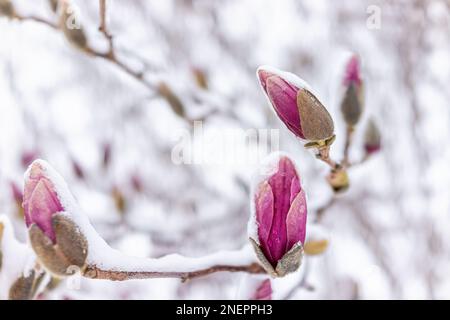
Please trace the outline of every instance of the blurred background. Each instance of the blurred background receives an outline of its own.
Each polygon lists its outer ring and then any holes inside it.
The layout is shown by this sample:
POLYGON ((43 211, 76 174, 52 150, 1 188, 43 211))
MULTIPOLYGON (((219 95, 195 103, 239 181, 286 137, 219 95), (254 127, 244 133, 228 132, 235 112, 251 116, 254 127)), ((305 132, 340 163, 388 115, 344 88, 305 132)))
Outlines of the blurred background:
MULTIPOLYGON (((25 169, 34 158, 42 158, 50 162, 64 177, 94 226, 111 246, 134 256, 156 257, 175 252, 191 256, 200 256, 220 250, 238 249, 248 242, 246 228, 249 212, 249 186, 256 163, 174 163, 172 155, 181 135, 193 132, 192 120, 201 120, 204 133, 232 129, 279 129, 277 148, 290 153, 298 163, 308 198, 309 216, 308 236, 318 227, 312 224, 318 209, 327 206, 319 227, 329 236, 329 248, 320 256, 307 256, 300 272, 273 282, 274 299, 450 299, 450 148, 448 142, 450 138, 450 2, 446 0, 383 1, 211 0, 107 0, 107 24, 114 41, 115 61, 87 53, 69 43, 61 31, 51 26, 59 21, 48 1, 11 0, 22 19, 0 18, 0 211, 12 219, 17 237, 25 242, 26 234, 19 203, 25 169), (256 67, 265 64, 293 72, 310 83, 334 118, 337 138, 332 148, 332 157, 340 159, 344 146, 345 127, 339 106, 342 95, 342 75, 351 52, 360 56, 365 87, 365 111, 350 151, 350 159, 357 162, 363 155, 363 132, 368 119, 373 118, 380 126, 383 151, 350 170, 351 189, 335 199, 325 179, 328 169, 290 133, 271 111, 255 77, 256 67)), ((246 274, 212 274, 183 284, 179 280, 157 279, 118 283, 83 279, 80 290, 70 290, 62 283, 42 294, 42 299, 233 299, 238 297, 246 274)), ((99 1, 73 0, 90 47, 98 53, 108 52, 108 39, 99 30, 99 1)), ((214 158, 223 142, 213 140, 203 152, 214 158)), ((241 151, 254 156, 261 148, 250 142, 241 151)))

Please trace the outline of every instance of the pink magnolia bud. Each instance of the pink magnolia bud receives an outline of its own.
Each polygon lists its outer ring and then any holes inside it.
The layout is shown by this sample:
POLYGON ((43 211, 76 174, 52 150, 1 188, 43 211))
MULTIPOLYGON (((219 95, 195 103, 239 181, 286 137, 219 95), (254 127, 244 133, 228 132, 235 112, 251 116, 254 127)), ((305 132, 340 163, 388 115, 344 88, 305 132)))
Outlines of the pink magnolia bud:
POLYGON ((272 276, 283 276, 298 269, 300 265, 303 252, 303 245, 305 240, 307 211, 306 197, 301 185, 299 176, 293 162, 286 155, 278 155, 276 159, 276 165, 271 167, 271 172, 256 186, 253 200, 254 212, 249 222, 249 233, 250 239, 263 266, 272 276))
POLYGON ((35 150, 30 150, 22 153, 21 158, 21 163, 24 168, 27 168, 38 156, 38 152, 35 150))
POLYGON ((367 155, 371 155, 380 151, 381 147, 381 134, 375 122, 371 119, 370 119, 367 125, 365 133, 364 142, 364 147, 367 155))
POLYGON ((257 76, 264 91, 275 111, 278 116, 288 128, 292 132, 299 138, 310 141, 320 141, 327 140, 334 136, 334 123, 329 113, 319 100, 314 96, 306 83, 295 75, 287 72, 280 71, 274 68, 268 67, 260 67, 257 71, 257 76))
POLYGON ((341 103, 341 108, 344 119, 349 126, 353 126, 357 124, 361 116, 363 109, 364 102, 363 95, 363 83, 361 77, 359 60, 357 55, 353 55, 350 59, 347 64, 343 82, 345 89, 344 97, 341 103))
POLYGON ((252 298, 252 300, 272 300, 272 294, 273 292, 270 279, 266 279, 258 286, 254 295, 252 298))
POLYGON ((58 188, 61 188, 62 180, 44 161, 36 160, 30 166, 25 176, 24 200, 23 203, 26 224, 29 229, 29 237, 31 245, 42 265, 53 274, 59 276, 67 276, 71 267, 76 266, 83 268, 86 260, 88 247, 87 241, 76 224, 67 213, 58 188))

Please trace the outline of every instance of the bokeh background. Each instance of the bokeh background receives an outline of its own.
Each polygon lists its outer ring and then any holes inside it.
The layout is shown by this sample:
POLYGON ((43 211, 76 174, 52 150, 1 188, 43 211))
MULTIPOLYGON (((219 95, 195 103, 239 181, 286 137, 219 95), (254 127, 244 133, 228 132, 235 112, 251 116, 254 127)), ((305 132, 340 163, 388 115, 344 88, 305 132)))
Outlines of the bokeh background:
MULTIPOLYGON (((366 93, 364 117, 357 128, 350 155, 353 162, 361 158, 364 127, 370 117, 378 123, 382 133, 383 151, 350 171, 351 187, 326 210, 320 228, 329 234, 330 246, 323 255, 307 257, 299 273, 274 281, 274 299, 450 299, 450 146, 450 89, 450 2, 446 0, 381 1, 211 0, 108 0, 108 28, 114 39, 117 58, 136 72, 142 72, 146 85, 107 60, 88 55, 69 44, 62 32, 30 19, 22 21, 0 18, 0 211, 12 219, 17 237, 25 242, 25 227, 11 185, 23 188, 23 173, 31 159, 39 157, 47 160, 63 175, 96 229, 114 247, 134 256, 155 257, 176 252, 192 256, 199 256, 224 249, 237 249, 247 243, 246 225, 249 214, 249 182, 256 165, 210 164, 177 164, 172 161, 172 151, 181 132, 191 132, 193 119, 203 120, 204 130, 249 129, 279 129, 279 149, 291 153, 299 165, 309 202, 309 233, 317 227, 312 225, 317 209, 328 203, 334 195, 324 179, 328 170, 287 131, 270 109, 256 80, 255 71, 259 65, 268 64, 297 74, 310 83, 334 118, 337 136, 331 155, 338 159, 342 156, 345 128, 339 106, 342 95, 342 75, 348 58, 352 52, 360 56, 366 93), (378 9, 381 24, 375 29, 368 23, 378 9), (158 88, 163 82, 171 93, 164 96, 158 88)), ((245 275, 233 274, 215 274, 183 284, 177 280, 159 279, 115 283, 106 281, 83 280, 80 290, 70 290, 63 282, 41 295, 42 299, 232 299, 238 297, 245 275)), ((79 9, 81 22, 91 47, 106 53, 108 43, 99 31, 98 1, 72 0, 79 9)), ((58 19, 47 1, 12 0, 18 13, 57 23, 58 19)), ((258 146, 249 144, 245 152, 254 153, 258 146)), ((214 156, 217 149, 204 151, 214 156)))

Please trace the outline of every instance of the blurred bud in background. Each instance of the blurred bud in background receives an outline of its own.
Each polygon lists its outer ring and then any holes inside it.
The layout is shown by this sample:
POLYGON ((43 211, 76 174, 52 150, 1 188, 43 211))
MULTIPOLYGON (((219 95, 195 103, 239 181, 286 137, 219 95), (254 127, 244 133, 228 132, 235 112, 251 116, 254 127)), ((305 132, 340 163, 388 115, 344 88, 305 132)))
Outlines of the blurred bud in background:
POLYGON ((158 85, 157 91, 166 100, 173 111, 176 114, 180 117, 183 118, 185 117, 185 112, 184 107, 180 99, 179 98, 166 83, 162 82, 158 85))
POLYGON ((10 184, 11 192, 15 204, 16 210, 16 215, 23 219, 24 215, 23 207, 22 206, 23 198, 23 194, 22 190, 16 183, 12 181, 10 184))
POLYGON ((345 90, 343 99, 341 103, 341 109, 344 119, 348 126, 353 127, 357 124, 361 117, 364 105, 364 96, 363 83, 361 78, 360 69, 360 64, 359 59, 357 55, 353 55, 347 63, 346 70, 343 82, 344 88, 345 90))
POLYGON ((89 51, 87 39, 84 31, 79 21, 74 8, 72 4, 69 0, 61 0, 61 9, 60 26, 67 40, 75 47, 83 51, 89 51))
POLYGON ((50 7, 55 14, 58 11, 59 1, 60 0, 48 0, 50 7))
POLYGON ((300 177, 293 162, 286 156, 277 156, 275 167, 275 171, 271 173, 256 185, 253 201, 254 210, 249 222, 249 237, 254 247, 258 257, 266 271, 273 276, 282 276, 295 271, 300 267, 303 251, 303 245, 305 241, 307 210, 305 193, 301 186, 300 177))
POLYGON ((378 128, 378 127, 373 119, 370 119, 367 124, 364 137, 364 147, 366 154, 367 155, 371 155, 376 153, 380 151, 381 147, 381 134, 378 128))
POLYGON ((327 180, 329 184, 332 188, 335 193, 340 193, 346 191, 349 187, 349 178, 347 172, 341 168, 337 168, 332 170, 331 171, 327 177, 327 180))
POLYGON ((22 167, 26 169, 31 163, 39 157, 39 152, 35 149, 31 149, 33 150, 27 150, 21 153, 21 163, 22 167))
POLYGON ((251 300, 272 300, 272 294, 273 292, 270 279, 265 279, 267 280, 262 281, 258 287, 257 287, 255 292, 251 300))
POLYGON ((102 167, 106 170, 109 166, 111 162, 112 151, 112 147, 110 143, 107 142, 102 145, 102 167))
POLYGON ((193 75, 197 85, 199 87, 206 90, 208 89, 208 80, 205 71, 197 67, 194 67, 192 70, 193 75))
POLYGON ((78 179, 83 180, 85 179, 85 174, 84 170, 79 162, 73 159, 71 160, 72 164, 72 167, 74 174, 78 179))
POLYGON ((269 100, 274 110, 280 119, 287 127, 290 131, 300 138, 311 142, 328 140, 334 136, 334 123, 329 113, 319 100, 312 94, 305 82, 293 74, 281 71, 271 67, 260 67, 257 71, 257 75, 262 88, 269 100))
POLYGON ((317 224, 309 226, 308 238, 307 236, 306 242, 304 246, 304 250, 305 254, 310 256, 319 255, 323 254, 327 249, 329 245, 329 235, 325 228, 317 224))
POLYGON ((3 16, 10 18, 13 18, 15 15, 15 11, 12 3, 11 0, 0 0, 0 17, 3 16))
POLYGON ((126 212, 127 206, 127 202, 124 194, 118 186, 114 186, 112 189, 111 193, 112 199, 113 197, 114 204, 118 212, 123 216, 126 212))

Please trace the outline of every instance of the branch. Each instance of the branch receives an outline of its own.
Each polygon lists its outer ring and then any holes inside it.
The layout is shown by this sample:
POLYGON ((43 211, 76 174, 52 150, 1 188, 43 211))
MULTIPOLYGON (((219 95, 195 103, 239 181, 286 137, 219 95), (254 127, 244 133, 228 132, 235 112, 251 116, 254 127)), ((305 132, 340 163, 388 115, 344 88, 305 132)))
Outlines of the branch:
POLYGON ((349 157, 350 149, 352 141, 354 131, 354 127, 349 125, 347 125, 346 135, 345 139, 344 154, 342 162, 342 166, 345 168, 346 168, 350 167, 349 157))
POLYGON ((253 263, 248 265, 235 266, 227 265, 218 265, 207 268, 194 271, 181 272, 171 271, 167 272, 147 271, 126 271, 104 270, 94 265, 88 265, 83 274, 86 277, 94 279, 103 279, 115 281, 122 281, 136 279, 165 278, 180 278, 184 282, 192 279, 209 275, 218 272, 243 272, 253 274, 263 274, 267 272, 257 263, 253 263))

